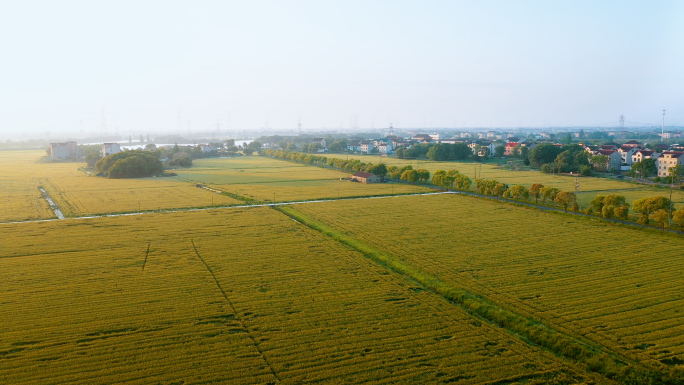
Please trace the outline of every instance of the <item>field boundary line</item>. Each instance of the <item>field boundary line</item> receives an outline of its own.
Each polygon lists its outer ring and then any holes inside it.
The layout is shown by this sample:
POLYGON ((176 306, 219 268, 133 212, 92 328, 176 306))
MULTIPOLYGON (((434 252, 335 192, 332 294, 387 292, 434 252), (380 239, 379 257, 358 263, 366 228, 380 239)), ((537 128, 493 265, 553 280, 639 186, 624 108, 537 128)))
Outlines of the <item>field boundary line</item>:
POLYGON ((150 251, 151 242, 148 242, 147 248, 146 250, 145 257, 143 262, 142 269, 144 271, 146 264, 148 260, 148 258, 150 251))
POLYGON ((274 207, 274 209, 310 228, 356 251, 390 271, 419 284, 429 291, 460 307, 471 315, 496 327, 500 327, 527 343, 540 347, 574 362, 585 365, 589 371, 602 374, 610 379, 621 381, 647 376, 657 380, 653 383, 667 383, 668 374, 647 366, 622 355, 595 341, 574 336, 555 329, 541 322, 507 309, 480 295, 474 294, 466 289, 455 286, 419 268, 414 267, 361 241, 335 230, 332 226, 317 221, 289 206, 274 207))
POLYGON ((229 298, 217 278, 213 271, 198 251, 193 239, 190 240, 194 251, 199 260, 201 261, 205 268, 210 274, 217 287, 231 308, 231 309, 235 315, 235 318, 246 332, 251 340, 253 345, 268 367, 270 371, 277 380, 279 382, 283 381, 281 379, 275 371, 273 367, 266 357, 262 350, 260 349, 256 340, 245 324, 241 317, 239 317, 238 313, 233 303, 229 298))

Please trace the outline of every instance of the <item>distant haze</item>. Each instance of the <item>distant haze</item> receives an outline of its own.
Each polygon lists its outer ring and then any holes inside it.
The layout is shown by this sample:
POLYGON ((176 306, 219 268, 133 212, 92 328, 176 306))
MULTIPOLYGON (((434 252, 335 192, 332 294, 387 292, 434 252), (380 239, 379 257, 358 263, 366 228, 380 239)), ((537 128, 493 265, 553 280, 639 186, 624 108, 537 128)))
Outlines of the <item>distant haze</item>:
POLYGON ((5 1, 0 16, 1 59, 0 64, 0 138, 68 133, 127 133, 165 132, 182 134, 201 131, 248 132, 295 129, 300 118, 304 130, 400 127, 535 127, 616 124, 623 113, 628 125, 661 124, 662 109, 666 109, 666 125, 684 125, 684 1, 604 1, 272 1, 236 1, 5 1))

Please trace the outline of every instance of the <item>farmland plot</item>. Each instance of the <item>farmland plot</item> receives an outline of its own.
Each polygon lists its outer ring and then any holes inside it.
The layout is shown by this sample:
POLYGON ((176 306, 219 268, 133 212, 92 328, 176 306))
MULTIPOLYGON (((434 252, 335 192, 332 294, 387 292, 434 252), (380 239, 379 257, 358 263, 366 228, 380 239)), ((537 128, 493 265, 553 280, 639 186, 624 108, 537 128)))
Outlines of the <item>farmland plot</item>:
POLYGON ((42 180, 42 184, 66 216, 80 216, 85 215, 170 209, 194 207, 207 207, 217 205, 230 205, 243 203, 233 198, 198 188, 191 184, 172 177, 156 178, 122 179, 112 179, 89 176, 77 170, 73 168, 61 170, 61 174, 57 177, 52 176, 42 180))
POLYGON ((276 202, 384 195, 432 191, 424 187, 404 184, 365 184, 340 180, 341 177, 347 177, 351 174, 333 170, 263 157, 250 156, 227 159, 206 159, 196 160, 192 168, 184 170, 176 170, 181 178, 189 182, 205 184, 218 189, 260 201, 272 202, 275 198, 276 202))
POLYGON ((680 289, 684 284, 681 268, 684 237, 593 223, 587 220, 499 204, 495 202, 455 195, 398 198, 373 202, 355 201, 298 205, 296 209, 378 249, 383 250, 456 286, 484 296, 514 311, 539 320, 571 335, 589 338, 634 359, 659 367, 674 364, 684 357, 684 294, 680 289))
POLYGON ((0 151, 0 222, 39 219, 46 219, 54 217, 48 205, 38 189, 40 183, 36 177, 35 170, 43 166, 34 162, 40 158, 40 154, 34 151, 0 151))
POLYGON ((441 382, 478 383, 533 378, 543 381, 558 376, 581 381, 587 375, 549 354, 469 316, 459 308, 372 263, 360 255, 268 208, 243 210, 172 213, 139 216, 3 225, 0 261, 0 383, 170 383, 218 383, 319 382, 434 383, 441 382))

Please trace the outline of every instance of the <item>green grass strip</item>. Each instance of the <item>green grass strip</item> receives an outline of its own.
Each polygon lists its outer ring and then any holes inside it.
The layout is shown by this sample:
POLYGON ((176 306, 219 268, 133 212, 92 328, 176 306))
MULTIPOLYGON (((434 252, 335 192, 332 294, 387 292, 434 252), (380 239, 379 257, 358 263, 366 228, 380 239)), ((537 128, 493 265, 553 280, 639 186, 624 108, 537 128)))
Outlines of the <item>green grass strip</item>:
POLYGON ((520 315, 502 307, 486 298, 456 287, 423 270, 411 266, 398 259, 307 216, 290 206, 279 206, 274 208, 293 219, 363 254, 370 259, 390 270, 414 281, 451 302, 461 307, 471 314, 505 329, 531 344, 543 347, 560 356, 585 364, 590 371, 599 373, 625 384, 684 384, 684 373, 680 371, 672 371, 665 368, 661 371, 650 370, 635 362, 628 363, 626 359, 613 352, 607 352, 605 347, 593 345, 563 333, 530 318, 520 315))

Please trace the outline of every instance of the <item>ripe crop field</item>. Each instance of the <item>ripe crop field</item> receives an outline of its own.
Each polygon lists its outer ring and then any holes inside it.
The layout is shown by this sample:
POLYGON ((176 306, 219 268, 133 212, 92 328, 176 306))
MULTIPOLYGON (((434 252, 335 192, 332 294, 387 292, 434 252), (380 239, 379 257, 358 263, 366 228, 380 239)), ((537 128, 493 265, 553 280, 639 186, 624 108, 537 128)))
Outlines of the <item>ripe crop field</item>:
POLYGON ((349 177, 348 173, 264 157, 252 156, 226 159, 207 159, 195 160, 192 168, 176 170, 180 178, 192 183, 206 184, 217 189, 233 193, 260 201, 271 202, 275 198, 277 202, 289 201, 369 196, 423 192, 432 191, 424 187, 404 184, 365 184, 338 180, 342 177, 349 177))
POLYGON ((46 219, 54 217, 54 214, 38 189, 39 182, 34 173, 42 165, 34 163, 39 157, 35 151, 0 151, 0 222, 37 219, 46 219))
MULTIPOLYGON (((571 176, 546 174, 535 170, 508 170, 491 163, 455 162, 440 162, 425 160, 411 160, 365 155, 350 155, 350 158, 358 159, 363 162, 380 163, 399 166, 411 165, 415 169, 425 169, 433 173, 438 170, 457 170, 472 179, 476 179, 475 175, 484 179, 494 179, 509 185, 521 184, 529 188, 532 184, 539 183, 549 187, 554 187, 564 191, 575 191, 575 178, 571 176)), ((631 183, 626 180, 620 180, 592 177, 583 177, 579 178, 580 186, 579 203, 586 207, 596 195, 616 194, 625 196, 629 204, 639 198, 661 195, 669 197, 669 189, 660 187, 631 183)), ((674 190, 672 201, 679 207, 684 204, 684 190, 674 190)), ((346 158, 346 155, 331 154, 327 157, 346 158)))
POLYGON ((71 168, 59 170, 59 176, 45 178, 42 182, 44 187, 66 216, 72 216, 153 210, 239 204, 243 202, 233 198, 208 191, 174 177, 127 179, 112 179, 89 176, 78 170, 73 164, 69 164, 71 168))
POLYGON ((384 200, 311 203, 298 205, 295 209, 377 249, 386 251, 408 264, 424 270, 454 285, 483 296, 518 313, 534 318, 579 338, 587 338, 631 358, 661 368, 684 361, 684 277, 681 272, 684 237, 600 224, 590 220, 506 205, 461 195, 401 197, 384 200))
POLYGON ((589 377, 581 369, 470 316, 460 308, 369 261, 361 255, 271 209, 259 208, 140 215, 132 217, 98 218, 2 225, 0 256, 0 383, 186 383, 228 383, 232 384, 321 382, 326 383, 425 383, 456 382, 465 384, 497 382, 514 383, 534 379, 542 383, 555 377, 580 382, 589 377))
POLYGON ((90 176, 77 169, 86 164, 73 162, 55 163, 35 163, 44 153, 37 151, 9 151, 0 153, 0 186, 0 222, 54 218, 54 214, 38 189, 41 185, 66 216, 72 216, 180 208, 238 204, 242 202, 233 198, 203 190, 176 178, 110 179, 90 176))

